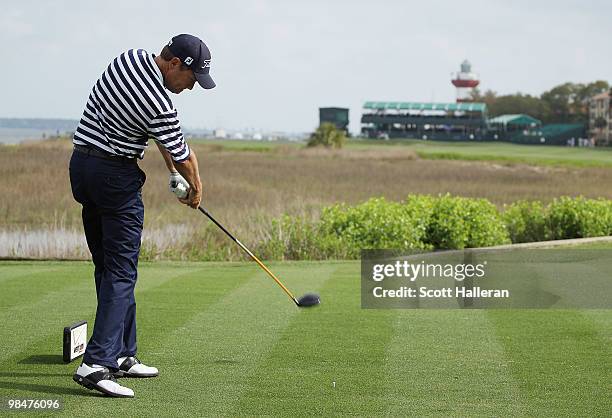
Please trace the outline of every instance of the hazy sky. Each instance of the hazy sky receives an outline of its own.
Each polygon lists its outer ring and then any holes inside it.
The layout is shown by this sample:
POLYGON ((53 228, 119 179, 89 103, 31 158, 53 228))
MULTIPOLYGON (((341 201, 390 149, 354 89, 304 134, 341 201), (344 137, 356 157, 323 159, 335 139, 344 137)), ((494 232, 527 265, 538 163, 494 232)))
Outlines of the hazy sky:
POLYGON ((454 101, 454 91, 449 74, 457 70, 462 59, 468 58, 482 78, 481 87, 503 93, 524 92, 536 95, 564 81, 585 82, 602 79, 612 82, 612 1, 527 1, 473 0, 456 1, 292 0, 192 1, 59 1, 4 1, 0 20, 0 55, 3 59, 0 81, 0 116, 79 118, 91 87, 113 57, 130 48, 143 48, 157 54, 174 33, 192 33, 202 38, 212 51, 211 73, 218 86, 210 92, 195 88, 172 97, 184 126, 235 129, 254 128, 289 131, 309 131, 318 125, 318 106, 350 107, 351 129, 358 130, 361 105, 368 100, 427 101, 454 101))

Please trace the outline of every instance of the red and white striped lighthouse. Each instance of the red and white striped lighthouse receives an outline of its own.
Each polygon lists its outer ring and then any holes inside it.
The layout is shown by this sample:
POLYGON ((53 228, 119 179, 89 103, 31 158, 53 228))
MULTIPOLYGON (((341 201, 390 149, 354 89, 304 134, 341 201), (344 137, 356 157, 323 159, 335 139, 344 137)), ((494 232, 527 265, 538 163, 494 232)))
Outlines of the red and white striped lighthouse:
POLYGON ((457 102, 467 102, 471 101, 471 94, 475 87, 479 85, 479 75, 471 71, 471 64, 468 60, 464 60, 460 67, 460 72, 451 74, 452 79, 451 82, 456 87, 457 93, 457 102))

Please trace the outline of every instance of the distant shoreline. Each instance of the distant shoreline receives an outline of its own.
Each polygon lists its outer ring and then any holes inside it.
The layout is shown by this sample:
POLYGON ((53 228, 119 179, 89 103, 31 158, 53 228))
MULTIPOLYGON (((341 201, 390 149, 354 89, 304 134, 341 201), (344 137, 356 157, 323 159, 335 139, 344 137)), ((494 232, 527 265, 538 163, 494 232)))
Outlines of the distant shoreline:
POLYGON ((0 144, 18 144, 24 141, 33 140, 40 140, 60 135, 61 136, 66 136, 67 132, 62 130, 52 129, 15 128, 0 128, 0 144))

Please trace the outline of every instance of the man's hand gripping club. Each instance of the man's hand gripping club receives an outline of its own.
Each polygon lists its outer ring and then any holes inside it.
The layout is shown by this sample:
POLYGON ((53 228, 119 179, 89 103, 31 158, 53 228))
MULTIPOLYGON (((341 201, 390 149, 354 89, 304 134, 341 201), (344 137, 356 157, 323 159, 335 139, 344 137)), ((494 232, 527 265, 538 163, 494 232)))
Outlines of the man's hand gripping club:
POLYGON ((170 191, 176 195, 179 199, 183 199, 187 198, 190 187, 188 182, 177 172, 171 172, 169 179, 169 187, 170 191))
POLYGON ((156 143, 163 157, 167 167, 170 172, 169 185, 170 191, 174 193, 180 202, 189 206, 195 209, 199 207, 202 197, 202 186, 199 174, 197 158, 194 151, 192 149, 188 159, 180 163, 175 163, 168 152, 160 144, 156 143))

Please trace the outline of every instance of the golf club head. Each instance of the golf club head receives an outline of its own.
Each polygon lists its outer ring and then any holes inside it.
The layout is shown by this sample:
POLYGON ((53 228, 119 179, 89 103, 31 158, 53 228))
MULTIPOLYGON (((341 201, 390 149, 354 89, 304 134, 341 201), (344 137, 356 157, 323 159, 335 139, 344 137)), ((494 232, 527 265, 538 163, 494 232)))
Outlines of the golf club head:
POLYGON ((300 307, 311 307, 316 306, 320 304, 320 298, 318 294, 311 293, 307 293, 301 297, 297 300, 299 308, 300 307))

